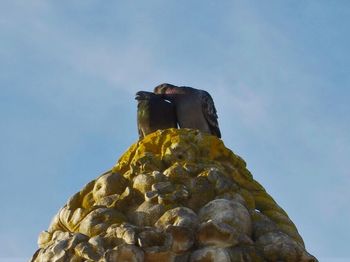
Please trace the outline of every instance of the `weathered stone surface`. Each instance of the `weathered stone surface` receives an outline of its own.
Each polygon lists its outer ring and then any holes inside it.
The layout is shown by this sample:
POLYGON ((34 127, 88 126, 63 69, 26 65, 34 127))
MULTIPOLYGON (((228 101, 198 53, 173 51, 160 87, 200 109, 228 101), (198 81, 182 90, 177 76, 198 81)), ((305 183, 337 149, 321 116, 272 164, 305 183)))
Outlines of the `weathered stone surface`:
POLYGON ((171 250, 176 253, 183 253, 189 250, 193 245, 195 241, 195 237, 192 230, 190 228, 182 226, 174 226, 170 225, 166 227, 166 232, 170 234, 172 238, 172 245, 171 250))
POLYGON ((216 199, 211 201, 201 208, 199 212, 199 217, 201 222, 205 222, 211 220, 220 223, 226 224, 231 226, 237 230, 249 236, 251 235, 251 218, 249 213, 247 209, 243 205, 238 202, 232 200, 222 199, 216 199))
POLYGON ((104 254, 104 258, 101 260, 104 262, 113 262, 117 261, 134 262, 143 262, 144 260, 144 253, 141 248, 131 245, 124 244, 118 246, 114 249, 109 250, 104 254))
POLYGON ((193 252, 190 259, 191 262, 213 262, 217 261, 224 262, 229 262, 231 261, 229 252, 225 249, 224 248, 212 247, 207 247, 200 249, 193 252))
POLYGON ((239 243, 238 237, 239 239, 239 233, 233 228, 226 224, 213 221, 208 221, 210 222, 202 223, 198 231, 197 235, 198 243, 202 246, 211 246, 223 247, 234 246, 239 243))
POLYGON ((87 215, 81 222, 79 228, 79 232, 89 236, 94 236, 99 234, 105 231, 111 224, 124 222, 126 219, 124 215, 117 210, 108 208, 97 208, 87 215))
POLYGON ((159 227, 164 229, 165 228, 169 225, 186 227, 192 230, 196 230, 197 227, 199 223, 199 221, 198 217, 196 213, 190 209, 185 207, 179 207, 169 210, 163 214, 163 215, 155 224, 155 226, 159 227))
POLYGON ((246 167, 245 161, 225 147, 222 141, 216 137, 188 129, 167 129, 150 134, 130 147, 113 168, 88 184, 79 192, 72 196, 53 219, 48 230, 41 233, 38 240, 39 250, 33 255, 32 262, 51 261, 106 261, 173 261, 177 262, 194 261, 297 261, 318 261, 305 250, 303 241, 295 226, 286 213, 253 177, 246 167))
POLYGON ((313 261, 313 257, 306 252, 303 247, 294 240, 289 236, 282 232, 269 232, 259 237, 257 241, 256 240, 257 249, 260 250, 264 257, 268 261, 301 261, 299 262, 313 261))

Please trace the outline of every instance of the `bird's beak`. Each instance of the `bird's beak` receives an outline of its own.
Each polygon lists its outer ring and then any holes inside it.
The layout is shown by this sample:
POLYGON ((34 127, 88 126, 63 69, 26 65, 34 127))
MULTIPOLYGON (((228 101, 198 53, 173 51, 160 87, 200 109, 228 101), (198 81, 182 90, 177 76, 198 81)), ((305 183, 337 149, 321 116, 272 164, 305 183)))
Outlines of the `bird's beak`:
POLYGON ((140 92, 137 92, 135 95, 135 100, 137 100, 141 99, 142 96, 141 96, 140 92))

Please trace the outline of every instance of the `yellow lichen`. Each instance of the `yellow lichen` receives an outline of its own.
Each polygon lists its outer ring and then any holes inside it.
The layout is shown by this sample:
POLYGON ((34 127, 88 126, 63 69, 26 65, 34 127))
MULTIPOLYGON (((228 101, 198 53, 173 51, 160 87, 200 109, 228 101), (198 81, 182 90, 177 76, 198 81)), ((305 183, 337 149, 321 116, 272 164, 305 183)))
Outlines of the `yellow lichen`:
POLYGON ((33 261, 68 259, 104 259, 108 261, 118 258, 151 261, 155 259, 178 259, 200 261, 204 256, 227 261, 244 261, 236 258, 250 257, 254 261, 270 260, 267 256, 280 258, 289 261, 317 261, 304 250, 304 243, 295 226, 286 213, 254 178, 247 168, 245 161, 226 147, 222 141, 215 136, 201 133, 197 130, 185 129, 169 129, 153 132, 130 147, 120 158, 114 167, 86 185, 82 190, 74 195, 53 219, 48 230, 41 234, 39 240, 40 249, 33 258, 33 261), (71 245, 60 248, 61 252, 56 254, 62 239, 66 239, 71 245), (289 256, 287 250, 294 250, 289 256), (281 249, 274 247, 277 242, 281 249))

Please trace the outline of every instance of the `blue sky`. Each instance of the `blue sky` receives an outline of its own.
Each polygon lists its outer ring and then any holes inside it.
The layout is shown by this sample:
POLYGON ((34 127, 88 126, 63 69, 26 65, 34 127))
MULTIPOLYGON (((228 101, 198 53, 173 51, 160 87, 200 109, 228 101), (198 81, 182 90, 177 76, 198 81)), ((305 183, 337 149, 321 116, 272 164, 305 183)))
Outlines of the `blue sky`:
POLYGON ((348 247, 350 230, 349 226, 350 172, 347 165, 350 154, 350 87, 350 59, 349 50, 350 2, 318 0, 300 1, 158 1, 44 1, 40 0, 28 1, 6 0, 0 2, 0 172, 1 176, 0 193, 2 214, 0 218, 0 260, 28 258, 35 252, 38 233, 47 228, 52 217, 71 195, 78 191, 88 182, 112 166, 123 152, 137 140, 135 91, 148 90, 163 82, 205 89, 212 94, 217 107, 224 144, 244 158, 254 176, 288 213, 297 226, 305 241, 308 250, 322 261, 349 261, 348 247))

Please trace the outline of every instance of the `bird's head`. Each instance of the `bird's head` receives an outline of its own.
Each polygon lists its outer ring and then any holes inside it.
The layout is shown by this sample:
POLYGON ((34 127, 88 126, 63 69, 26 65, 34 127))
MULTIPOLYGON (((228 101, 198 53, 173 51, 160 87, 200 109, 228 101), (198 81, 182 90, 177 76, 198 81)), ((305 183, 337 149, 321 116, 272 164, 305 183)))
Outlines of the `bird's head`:
POLYGON ((154 88, 154 93, 157 94, 173 94, 177 93, 178 89, 178 87, 177 86, 166 83, 164 83, 159 85, 154 88))
POLYGON ((142 100, 148 100, 152 98, 154 95, 155 97, 155 94, 151 92, 144 91, 140 91, 136 93, 135 96, 135 100, 141 101, 142 100))

